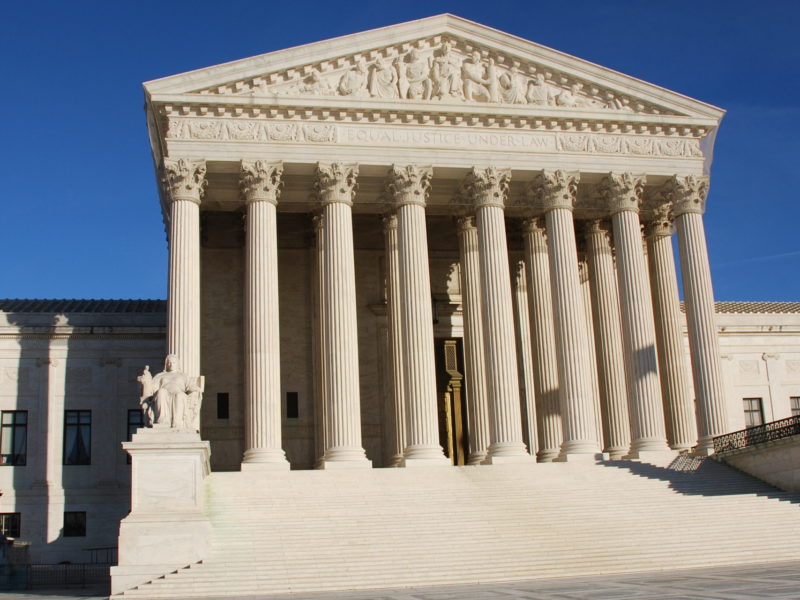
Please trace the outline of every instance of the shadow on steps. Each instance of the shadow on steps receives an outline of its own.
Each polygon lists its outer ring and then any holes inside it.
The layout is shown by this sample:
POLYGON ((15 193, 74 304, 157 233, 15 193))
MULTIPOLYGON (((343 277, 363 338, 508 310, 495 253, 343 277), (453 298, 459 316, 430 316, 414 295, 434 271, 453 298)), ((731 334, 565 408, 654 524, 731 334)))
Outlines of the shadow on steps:
POLYGON ((670 488, 681 494, 709 496, 755 495, 800 505, 800 493, 784 492, 766 483, 712 459, 679 456, 667 467, 657 466, 647 463, 629 460, 607 461, 599 463, 604 467, 625 470, 636 476, 668 482, 670 488))

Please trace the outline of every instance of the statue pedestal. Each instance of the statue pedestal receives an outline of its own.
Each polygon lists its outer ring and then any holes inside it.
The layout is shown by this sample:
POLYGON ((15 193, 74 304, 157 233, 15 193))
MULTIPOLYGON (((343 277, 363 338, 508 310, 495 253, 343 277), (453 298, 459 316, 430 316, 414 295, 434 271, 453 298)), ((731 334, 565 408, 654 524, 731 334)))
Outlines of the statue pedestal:
POLYGON ((122 447, 130 454, 132 464, 131 513, 120 522, 119 545, 119 564, 111 569, 113 595, 166 573, 197 562, 207 555, 212 527, 204 511, 204 490, 203 481, 209 473, 210 444, 202 440, 197 432, 156 426, 148 429, 140 429, 129 442, 123 442, 122 447))

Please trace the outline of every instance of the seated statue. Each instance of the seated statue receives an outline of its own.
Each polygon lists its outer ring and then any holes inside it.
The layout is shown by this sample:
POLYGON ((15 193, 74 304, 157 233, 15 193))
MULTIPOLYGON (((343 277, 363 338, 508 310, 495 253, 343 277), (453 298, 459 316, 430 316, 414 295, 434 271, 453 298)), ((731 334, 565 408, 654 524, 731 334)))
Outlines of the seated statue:
POLYGON ((147 426, 157 426, 181 429, 199 430, 199 421, 200 405, 203 389, 203 378, 190 377, 182 371, 177 355, 171 354, 166 357, 164 371, 152 376, 147 365, 141 376, 137 378, 141 386, 140 402, 147 426))

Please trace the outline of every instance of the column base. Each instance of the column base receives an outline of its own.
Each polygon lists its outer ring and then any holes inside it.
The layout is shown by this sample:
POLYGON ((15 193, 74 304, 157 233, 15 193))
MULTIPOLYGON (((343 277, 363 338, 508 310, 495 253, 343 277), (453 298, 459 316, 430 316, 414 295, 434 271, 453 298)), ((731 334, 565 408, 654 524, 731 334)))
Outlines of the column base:
POLYGON ((700 444, 691 449, 690 455, 698 457, 705 457, 712 456, 715 452, 712 441, 711 446, 700 444))
POLYGON ((559 449, 543 449, 537 453, 537 462, 552 462, 557 460, 559 456, 559 449))
POLYGON ((641 439, 632 441, 629 454, 645 452, 672 452, 665 439, 654 439, 641 439))
POLYGON ((595 451, 593 452, 586 452, 578 453, 580 452, 563 453, 558 456, 559 457, 552 462, 564 462, 585 463, 589 463, 593 464, 597 462, 601 462, 605 460, 606 455, 595 451))
POLYGON ((624 458, 629 452, 629 447, 611 447, 607 448, 603 451, 603 455, 609 457, 604 460, 620 460, 624 458))
POLYGON ((535 464, 535 458, 528 454, 494 455, 490 453, 486 458, 482 464, 488 465, 511 464, 515 464, 526 463, 535 464))
POLYGON ((439 457, 419 458, 405 458, 402 466, 405 468, 430 467, 448 467, 452 466, 450 460, 443 455, 439 457))
POLYGON ((485 452, 479 453, 471 453, 467 462, 467 465, 480 465, 485 461, 487 456, 485 452))
POLYGON ((245 451, 241 467, 241 471, 270 470, 289 470, 290 465, 285 456, 285 452, 281 449, 269 449, 258 448, 245 451))
POLYGON ((341 459, 337 460, 331 459, 322 459, 318 464, 316 468, 320 470, 336 470, 359 469, 367 469, 372 468, 372 462, 365 458, 355 460, 345 460, 341 459))
POLYGON ((388 465, 389 467, 396 468, 402 467, 403 465, 404 458, 402 454, 394 454, 390 459, 388 465))
POLYGON ((660 451, 638 450, 632 450, 625 458, 625 459, 638 461, 656 466, 663 467, 669 466, 677 457, 678 453, 672 450, 660 451))

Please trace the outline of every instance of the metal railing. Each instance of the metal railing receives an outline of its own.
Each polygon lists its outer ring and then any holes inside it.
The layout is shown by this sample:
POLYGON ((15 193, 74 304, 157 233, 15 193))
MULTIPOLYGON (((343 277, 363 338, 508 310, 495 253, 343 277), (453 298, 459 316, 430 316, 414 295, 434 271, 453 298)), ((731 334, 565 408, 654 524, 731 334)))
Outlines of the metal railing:
POLYGON ((0 565, 0 591, 39 588, 81 587, 107 585, 109 581, 109 566, 94 564, 41 564, 13 565, 0 565))
POLYGON ((715 454, 753 446, 762 443, 773 441, 800 434, 800 415, 799 415, 757 426, 715 437, 713 441, 715 454))

